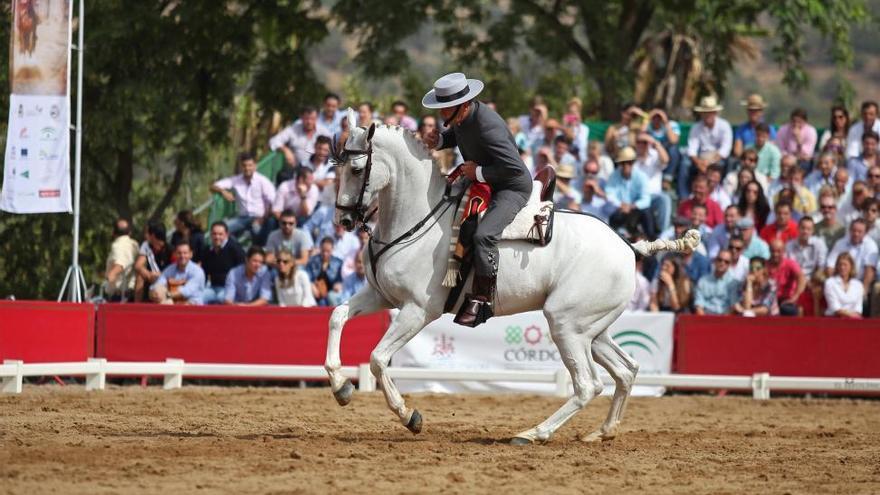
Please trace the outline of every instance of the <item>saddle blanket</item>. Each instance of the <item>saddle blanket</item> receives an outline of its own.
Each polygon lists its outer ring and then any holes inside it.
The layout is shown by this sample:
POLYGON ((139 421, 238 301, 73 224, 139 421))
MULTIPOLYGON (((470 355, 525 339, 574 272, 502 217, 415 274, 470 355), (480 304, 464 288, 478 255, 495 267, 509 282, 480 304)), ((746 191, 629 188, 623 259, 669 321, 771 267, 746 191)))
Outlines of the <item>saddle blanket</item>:
MULTIPOLYGON (((536 242, 541 240, 541 235, 536 226, 536 215, 547 219, 553 209, 553 201, 540 201, 542 186, 541 182, 534 181, 531 195, 527 203, 510 224, 502 232, 501 240, 527 240, 536 242)), ((485 183, 472 183, 469 189, 461 220, 461 224, 472 215, 477 214, 482 216, 488 208, 491 197, 491 188, 485 183)))

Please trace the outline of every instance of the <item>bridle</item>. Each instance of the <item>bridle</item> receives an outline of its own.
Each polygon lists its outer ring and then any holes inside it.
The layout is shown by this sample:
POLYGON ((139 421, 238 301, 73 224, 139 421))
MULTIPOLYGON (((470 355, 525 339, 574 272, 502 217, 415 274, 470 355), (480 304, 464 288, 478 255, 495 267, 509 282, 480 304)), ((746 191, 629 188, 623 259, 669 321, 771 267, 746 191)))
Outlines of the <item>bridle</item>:
POLYGON ((363 179, 357 201, 354 205, 344 205, 340 204, 337 197, 335 205, 337 209, 345 212, 349 212, 353 213, 355 226, 359 223, 364 227, 376 210, 367 213, 368 206, 364 204, 364 198, 369 183, 372 167, 372 152, 373 154, 372 142, 368 142, 368 147, 364 150, 353 150, 344 148, 344 144, 341 152, 337 152, 335 148, 335 143, 332 143, 332 153, 336 162, 342 164, 350 159, 366 155, 367 159, 366 164, 363 170, 363 179))

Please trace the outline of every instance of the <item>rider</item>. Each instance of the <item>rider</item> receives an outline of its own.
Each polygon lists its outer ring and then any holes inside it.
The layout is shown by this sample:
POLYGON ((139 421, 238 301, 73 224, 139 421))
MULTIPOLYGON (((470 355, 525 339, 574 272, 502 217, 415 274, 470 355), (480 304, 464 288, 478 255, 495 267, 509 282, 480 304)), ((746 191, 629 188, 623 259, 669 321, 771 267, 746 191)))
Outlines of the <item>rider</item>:
POLYGON ((421 102, 427 109, 438 109, 447 129, 441 133, 436 129, 425 137, 426 146, 433 149, 458 147, 465 161, 461 166, 461 173, 472 181, 488 183, 491 188, 491 202, 473 237, 475 274, 473 282, 472 294, 468 294, 455 319, 458 324, 475 327, 493 315, 492 306, 496 283, 499 256, 497 244, 503 230, 526 204, 531 194, 532 178, 517 149, 514 138, 509 131, 505 121, 491 108, 475 99, 484 87, 481 81, 467 78, 461 73, 452 73, 439 78, 421 102))

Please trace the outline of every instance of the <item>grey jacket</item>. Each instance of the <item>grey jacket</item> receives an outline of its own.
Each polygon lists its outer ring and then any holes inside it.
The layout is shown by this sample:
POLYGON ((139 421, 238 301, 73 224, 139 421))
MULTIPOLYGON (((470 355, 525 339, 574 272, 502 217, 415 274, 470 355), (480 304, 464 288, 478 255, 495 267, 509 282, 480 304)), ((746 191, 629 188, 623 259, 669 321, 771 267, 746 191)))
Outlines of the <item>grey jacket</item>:
POLYGON ((483 177, 494 191, 509 190, 523 193, 527 200, 532 188, 532 179, 526 166, 519 155, 514 139, 505 122, 495 111, 474 99, 469 115, 459 124, 443 132, 440 149, 458 146, 464 160, 476 162, 480 166, 483 177))

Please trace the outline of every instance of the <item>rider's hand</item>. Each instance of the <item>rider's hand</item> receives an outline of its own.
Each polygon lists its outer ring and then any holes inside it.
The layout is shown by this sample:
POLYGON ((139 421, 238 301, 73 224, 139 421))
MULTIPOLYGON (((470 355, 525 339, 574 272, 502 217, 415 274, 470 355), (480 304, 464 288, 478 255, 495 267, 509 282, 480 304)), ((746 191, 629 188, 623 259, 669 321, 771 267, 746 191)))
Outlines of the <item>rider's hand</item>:
POLYGON ((473 182, 477 182, 476 169, 478 165, 475 162, 471 161, 466 161, 460 166, 461 168, 462 174, 473 182))
POLYGON ((440 130, 436 128, 431 131, 425 135, 424 140, 425 144, 428 149, 434 149, 438 146, 440 138, 440 130))

